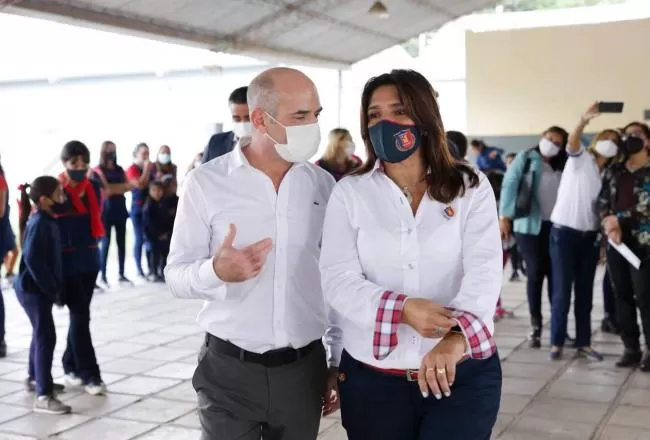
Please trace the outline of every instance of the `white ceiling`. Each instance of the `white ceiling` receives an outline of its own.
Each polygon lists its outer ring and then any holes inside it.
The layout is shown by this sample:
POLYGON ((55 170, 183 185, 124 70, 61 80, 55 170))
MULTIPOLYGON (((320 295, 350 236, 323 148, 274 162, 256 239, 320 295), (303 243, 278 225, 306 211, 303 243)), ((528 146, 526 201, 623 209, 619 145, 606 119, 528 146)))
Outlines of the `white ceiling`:
POLYGON ((1 11, 152 38, 221 52, 241 54, 277 62, 291 62, 343 67, 354 63, 392 46, 403 42, 426 31, 434 30, 451 20, 498 2, 494 0, 383 0, 390 13, 389 19, 379 19, 367 13, 374 0, 4 0, 5 7, 1 11))

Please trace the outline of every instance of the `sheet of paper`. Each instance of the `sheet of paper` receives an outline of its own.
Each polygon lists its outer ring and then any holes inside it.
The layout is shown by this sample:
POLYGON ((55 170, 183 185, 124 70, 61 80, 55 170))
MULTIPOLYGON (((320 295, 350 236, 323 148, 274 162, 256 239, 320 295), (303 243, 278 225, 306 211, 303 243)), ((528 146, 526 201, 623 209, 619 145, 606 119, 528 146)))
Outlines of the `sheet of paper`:
POLYGON ((610 238, 608 241, 610 245, 622 255, 631 265, 638 270, 641 264, 641 260, 630 250, 628 246, 622 243, 620 244, 615 244, 610 238))

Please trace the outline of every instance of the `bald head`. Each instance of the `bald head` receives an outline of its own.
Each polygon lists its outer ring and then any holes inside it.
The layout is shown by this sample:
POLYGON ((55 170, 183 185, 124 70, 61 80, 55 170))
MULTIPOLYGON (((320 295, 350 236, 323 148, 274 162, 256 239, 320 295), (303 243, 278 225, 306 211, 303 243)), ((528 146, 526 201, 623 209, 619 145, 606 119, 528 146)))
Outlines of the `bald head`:
POLYGON ((283 67, 277 67, 266 70, 253 79, 248 88, 247 99, 249 106, 251 110, 257 107, 269 113, 274 114, 280 101, 285 97, 297 94, 309 94, 316 93, 315 86, 311 79, 302 72, 295 69, 283 67))
POLYGON ((279 67, 266 70, 253 79, 248 88, 247 99, 251 114, 251 121, 255 130, 260 135, 256 138, 261 142, 265 140, 270 143, 270 138, 279 143, 284 143, 286 139, 285 127, 291 126, 313 124, 318 122, 318 117, 322 109, 317 91, 313 81, 302 72, 291 68, 279 67))

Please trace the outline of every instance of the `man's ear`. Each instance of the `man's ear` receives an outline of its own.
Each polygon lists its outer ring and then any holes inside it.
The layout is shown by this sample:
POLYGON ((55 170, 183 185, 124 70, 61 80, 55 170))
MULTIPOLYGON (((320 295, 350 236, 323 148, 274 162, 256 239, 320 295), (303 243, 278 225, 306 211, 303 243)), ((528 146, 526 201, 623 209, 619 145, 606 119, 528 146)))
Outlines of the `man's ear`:
POLYGON ((263 133, 267 133, 267 122, 264 116, 264 112, 261 108, 257 107, 250 112, 250 119, 252 124, 255 129, 263 133))

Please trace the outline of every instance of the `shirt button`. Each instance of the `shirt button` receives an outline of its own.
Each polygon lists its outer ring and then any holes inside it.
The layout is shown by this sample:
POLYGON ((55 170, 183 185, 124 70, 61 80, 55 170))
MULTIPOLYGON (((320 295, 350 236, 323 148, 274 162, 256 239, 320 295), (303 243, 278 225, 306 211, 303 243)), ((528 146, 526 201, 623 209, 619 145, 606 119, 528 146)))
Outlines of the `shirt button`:
POLYGON ((413 263, 409 263, 408 266, 409 269, 413 269, 415 268, 415 264, 413 263))
POLYGON ((413 231, 410 227, 407 231, 408 234, 410 235, 413 231))

